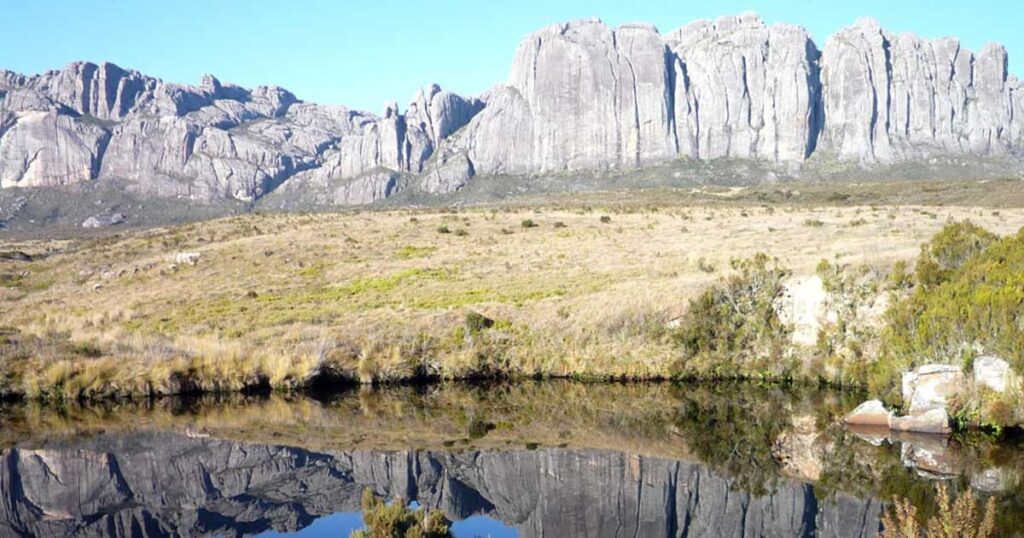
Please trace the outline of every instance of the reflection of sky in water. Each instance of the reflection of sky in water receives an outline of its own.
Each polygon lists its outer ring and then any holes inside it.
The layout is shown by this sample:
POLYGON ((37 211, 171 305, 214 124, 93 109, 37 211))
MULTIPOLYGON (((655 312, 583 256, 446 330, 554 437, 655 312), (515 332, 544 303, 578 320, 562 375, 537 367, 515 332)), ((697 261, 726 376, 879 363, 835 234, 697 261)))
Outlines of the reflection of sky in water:
MULTIPOLYGON (((357 512, 342 512, 318 518, 311 524, 305 528, 293 533, 285 533, 274 531, 270 531, 258 535, 263 538, 286 537, 319 538, 347 538, 353 531, 362 527, 361 515, 357 512)), ((453 534, 459 538, 494 538, 515 537, 519 534, 513 529, 492 518, 484 516, 473 516, 464 520, 455 522, 452 527, 453 534)))

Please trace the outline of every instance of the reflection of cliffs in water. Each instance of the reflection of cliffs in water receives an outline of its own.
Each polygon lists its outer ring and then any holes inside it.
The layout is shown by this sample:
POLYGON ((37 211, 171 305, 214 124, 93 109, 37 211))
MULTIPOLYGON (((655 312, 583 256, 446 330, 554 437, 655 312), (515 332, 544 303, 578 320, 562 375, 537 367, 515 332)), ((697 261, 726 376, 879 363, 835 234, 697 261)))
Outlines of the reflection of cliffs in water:
POLYGON ((649 536, 674 535, 707 536, 871 536, 878 528, 880 504, 842 496, 825 501, 816 500, 811 485, 782 483, 773 493, 761 497, 730 490, 729 481, 700 465, 612 452, 547 449, 532 451, 464 451, 460 453, 355 451, 326 454, 291 448, 246 444, 165 433, 148 433, 116 437, 106 436, 39 449, 15 448, 0 452, 0 535, 48 535, 131 536, 249 534, 269 529, 294 530, 309 524, 316 516, 342 511, 357 511, 362 488, 369 486, 381 494, 404 496, 444 510, 454 520, 482 512, 516 527, 526 536, 649 536))

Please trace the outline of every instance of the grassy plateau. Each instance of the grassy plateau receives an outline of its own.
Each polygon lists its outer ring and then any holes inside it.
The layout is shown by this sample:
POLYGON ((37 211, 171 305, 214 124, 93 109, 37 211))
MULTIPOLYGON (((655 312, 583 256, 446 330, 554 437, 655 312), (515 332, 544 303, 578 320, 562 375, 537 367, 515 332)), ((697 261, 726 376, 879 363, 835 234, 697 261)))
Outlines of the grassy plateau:
MULTIPOLYGON (((604 379, 657 379, 677 377, 768 377, 820 379, 821 360, 784 353, 785 368, 764 362, 776 356, 772 334, 735 325, 734 311, 714 314, 734 325, 728 333, 709 343, 701 338, 710 331, 687 318, 707 290, 753 267, 739 262, 761 253, 783 275, 810 275, 827 267, 852 267, 880 282, 890 278, 894 267, 913 267, 923 245, 948 223, 968 220, 995 235, 1012 234, 1024 226, 1020 183, 995 181, 713 188, 621 194, 595 193, 564 200, 451 209, 398 209, 335 213, 250 214, 163 228, 119 229, 59 239, 0 237, 0 392, 8 396, 62 400, 138 396, 205 391, 285 390, 345 383, 382 383, 416 378, 561 377, 604 379), (717 364, 706 351, 731 352, 743 345, 760 354, 736 366, 717 364)), ((842 367, 828 381, 866 382, 868 372, 842 367)), ((730 302, 728 293, 704 307, 730 302)))

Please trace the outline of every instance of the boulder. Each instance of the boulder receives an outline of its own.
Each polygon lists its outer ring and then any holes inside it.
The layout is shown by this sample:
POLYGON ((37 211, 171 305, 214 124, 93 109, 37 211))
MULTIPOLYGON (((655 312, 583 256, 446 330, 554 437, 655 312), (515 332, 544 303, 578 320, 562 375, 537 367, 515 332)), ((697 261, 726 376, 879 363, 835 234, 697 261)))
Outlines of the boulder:
POLYGON ((893 420, 893 413, 885 408, 884 404, 878 400, 870 400, 861 404, 842 419, 845 424, 856 426, 866 426, 890 428, 893 420))
POLYGON ((80 225, 84 228, 98 228, 121 224, 126 220, 124 215, 119 213, 115 213, 111 215, 102 215, 89 217, 80 225))
POLYGON ((187 264, 192 266, 196 266, 201 256, 199 252, 179 252, 174 255, 173 260, 175 264, 187 264))
POLYGON ((9 251, 0 252, 0 260, 30 262, 34 259, 30 254, 17 250, 9 251))
POLYGON ((938 409, 945 410, 948 398, 960 391, 965 385, 965 376, 958 366, 943 364, 931 364, 921 366, 911 372, 904 373, 902 379, 902 393, 904 405, 911 416, 920 415, 938 409))
POLYGON ((783 292, 774 304, 776 312, 782 322, 791 325, 793 329, 791 340, 794 344, 802 346, 812 346, 816 344, 819 332, 827 323, 836 323, 838 320, 836 312, 828 308, 828 293, 821 278, 815 275, 790 279, 783 283, 783 292))
POLYGON ((996 392, 1000 393, 1005 392, 1011 373, 1010 365, 1006 361, 994 356, 983 356, 974 360, 973 367, 973 375, 976 386, 981 387, 986 387, 996 392))
POLYGON ((937 434, 946 434, 952 431, 950 425, 948 414, 944 407, 930 409, 930 410, 911 415, 894 418, 891 423, 891 429, 898 431, 937 434))

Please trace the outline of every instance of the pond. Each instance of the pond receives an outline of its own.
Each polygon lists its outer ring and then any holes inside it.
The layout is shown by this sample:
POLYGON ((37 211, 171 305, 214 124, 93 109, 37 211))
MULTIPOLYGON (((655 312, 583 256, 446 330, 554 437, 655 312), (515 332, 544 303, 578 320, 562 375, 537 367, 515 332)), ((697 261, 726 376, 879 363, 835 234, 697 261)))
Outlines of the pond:
POLYGON ((458 536, 874 536, 892 499, 907 498, 926 516, 936 510, 936 484, 945 484, 954 495, 970 491, 981 500, 995 497, 1000 536, 1020 535, 1024 524, 1023 443, 1013 438, 996 442, 980 436, 904 436, 843 428, 837 420, 863 399, 862 393, 750 384, 594 384, 547 381, 516 384, 447 384, 355 390, 327 396, 232 396, 56 407, 29 403, 6 404, 0 410, 0 536, 346 536, 361 525, 360 499, 366 488, 387 499, 402 498, 446 514, 458 536))

